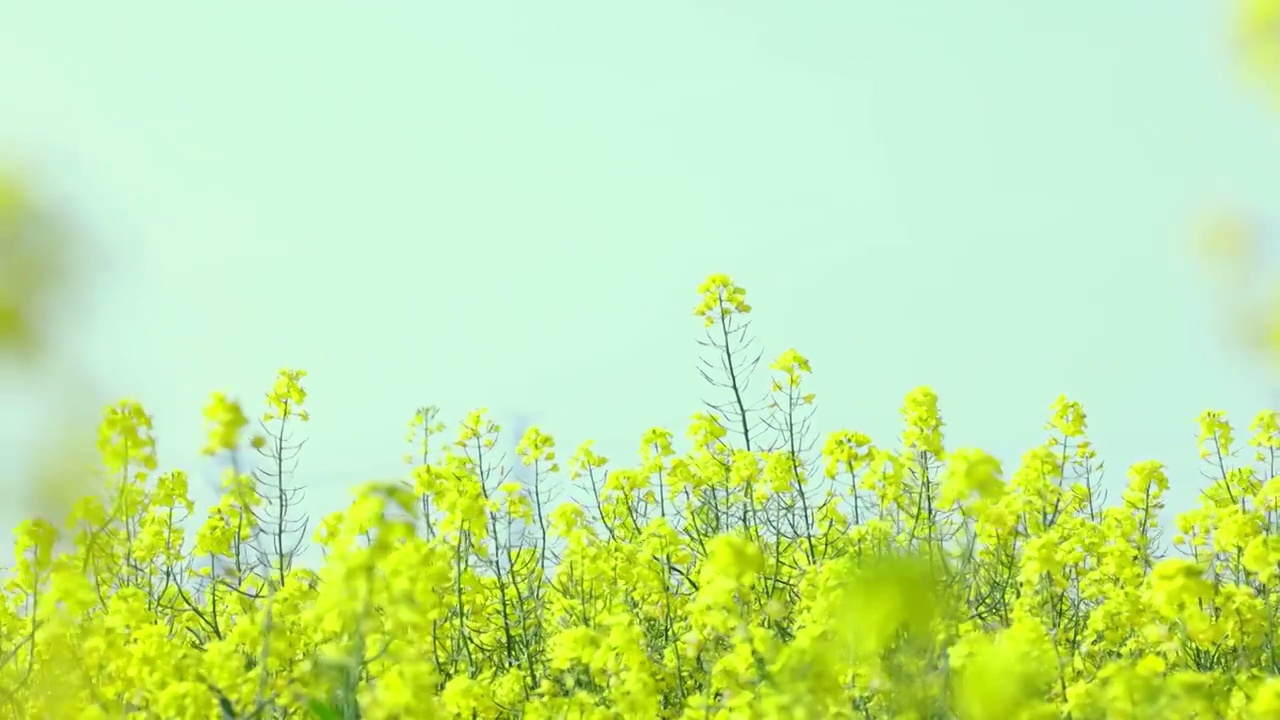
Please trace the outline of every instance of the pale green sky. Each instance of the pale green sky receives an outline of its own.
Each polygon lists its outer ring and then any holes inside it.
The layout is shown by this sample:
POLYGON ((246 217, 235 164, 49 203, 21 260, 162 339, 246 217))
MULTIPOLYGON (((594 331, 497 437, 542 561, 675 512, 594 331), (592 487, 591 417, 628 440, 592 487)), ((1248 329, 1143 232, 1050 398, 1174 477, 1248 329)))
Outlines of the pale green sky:
MULTIPOLYGON (((405 422, 418 404, 439 403, 450 421, 483 404, 502 422, 524 415, 554 434, 566 453, 588 436, 625 464, 646 427, 663 423, 681 435, 705 390, 696 372, 695 285, 710 272, 729 272, 749 291, 766 360, 792 345, 813 359, 822 431, 849 426, 891 442, 902 395, 923 383, 939 392, 954 445, 979 444, 1009 463, 1040 439, 1049 402, 1062 391, 1084 402, 1113 484, 1129 462, 1155 456, 1175 468, 1174 495, 1186 504, 1196 484, 1194 416, 1207 407, 1230 409, 1242 425, 1266 401, 1266 382, 1212 333, 1213 314, 1186 245, 1203 213, 1223 203, 1275 210, 1280 177, 1280 121, 1240 85, 1228 58, 1226 4, 1158 1, 901 3, 807 2, 434 2, 109 3, 0 0, 0 145, 74 204, 98 247, 67 349, 92 376, 98 400, 137 395, 157 418, 163 463, 199 470, 200 410, 211 390, 227 389, 256 404, 281 365, 308 368, 314 418, 300 471, 317 514, 342 504, 352 482, 400 473, 405 422)), ((1 411, 10 451, 31 434, 42 384, 9 377, 16 400, 1 411)))

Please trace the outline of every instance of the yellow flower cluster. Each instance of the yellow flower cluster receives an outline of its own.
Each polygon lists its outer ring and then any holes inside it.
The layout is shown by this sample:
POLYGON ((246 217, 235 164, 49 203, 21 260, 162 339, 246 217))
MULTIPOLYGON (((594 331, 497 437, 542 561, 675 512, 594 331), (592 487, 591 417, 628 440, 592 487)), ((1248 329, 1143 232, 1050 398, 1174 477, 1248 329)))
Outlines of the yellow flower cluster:
POLYGON ((63 277, 65 247, 51 225, 49 216, 39 208, 15 173, 6 167, 0 167, 0 348, 28 360, 37 357, 44 349, 44 343, 38 328, 38 319, 63 277))
POLYGON ((1246 70, 1261 81, 1273 100, 1280 101, 1280 0, 1240 0, 1238 4, 1237 30, 1245 61, 1246 70))
MULTIPOLYGON (((684 450, 663 427, 644 432, 636 465, 616 469, 585 442, 561 469, 553 436, 533 427, 517 443, 518 483, 495 451, 501 429, 482 409, 466 414, 453 441, 432 442, 446 430, 434 407, 420 408, 409 422, 410 469, 404 480, 365 484, 347 509, 326 517, 314 533, 324 563, 281 568, 251 550, 263 538, 257 475, 232 468, 219 499, 194 529, 187 476, 179 470, 158 474, 151 418, 136 401, 107 407, 98 435, 105 492, 81 498, 61 524, 33 518, 16 529, 16 561, 5 579, 0 616, 0 716, 18 718, 491 718, 796 718, 1280 718, 1280 504, 1280 426, 1275 412, 1260 412, 1240 445, 1225 412, 1207 411, 1199 419, 1199 450, 1210 482, 1165 547, 1158 521, 1171 478, 1159 461, 1136 462, 1115 502, 1106 503, 1082 405, 1061 396, 1050 406, 1043 439, 1006 475, 1001 462, 978 448, 948 448, 937 394, 920 387, 904 397, 900 442, 882 445, 860 431, 836 430, 811 454, 802 417, 813 397, 797 391, 811 363, 791 348, 769 367, 781 376, 769 392, 791 400, 756 405, 766 415, 755 451, 735 446, 714 411, 692 417, 684 450)), ((217 392, 207 407, 208 454, 237 453, 247 416, 236 400, 217 392)), ((699 313, 718 325, 751 310, 730 278, 716 275, 704 285, 699 313)), ((302 371, 284 370, 266 399, 268 420, 306 419, 302 371)))

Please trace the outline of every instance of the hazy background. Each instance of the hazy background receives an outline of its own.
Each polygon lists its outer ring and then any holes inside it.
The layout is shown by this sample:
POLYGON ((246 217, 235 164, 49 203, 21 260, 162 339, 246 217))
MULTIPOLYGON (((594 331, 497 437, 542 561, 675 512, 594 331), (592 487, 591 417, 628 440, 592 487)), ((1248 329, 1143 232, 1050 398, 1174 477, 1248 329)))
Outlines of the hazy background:
POLYGON ((1187 505, 1199 484, 1194 417, 1207 406, 1229 410, 1242 427, 1270 396, 1268 379, 1215 333, 1216 311, 1188 245, 1205 212, 1224 206, 1274 208, 1280 180, 1280 122, 1237 82, 1228 47, 1227 3, 1136 1, 1058 4, 979 1, 934 4, 833 2, 469 2, 76 3, 0 0, 0 155, 22 164, 50 197, 72 209, 83 238, 79 309, 61 326, 62 368, 3 374, 4 524, 22 516, 23 454, 55 397, 90 395, 88 407, 132 395, 155 415, 162 463, 211 479, 200 412, 211 390, 234 392, 254 414, 280 366, 305 367, 313 419, 299 472, 315 515, 344 505, 353 482, 402 473, 405 423, 419 404, 438 403, 450 423, 480 405, 505 425, 536 423, 555 435, 566 457, 586 437, 625 465, 649 425, 682 431, 707 390, 697 375, 696 285, 710 272, 727 272, 748 289, 766 362, 791 345, 813 360, 821 431, 850 427, 892 443, 903 394, 923 383, 940 393, 951 445, 978 444, 1014 463, 1039 440, 1049 404, 1060 391, 1084 402, 1113 488, 1130 462, 1154 456, 1174 469, 1173 503, 1187 505), (57 380, 72 369, 86 374, 89 392, 57 380))

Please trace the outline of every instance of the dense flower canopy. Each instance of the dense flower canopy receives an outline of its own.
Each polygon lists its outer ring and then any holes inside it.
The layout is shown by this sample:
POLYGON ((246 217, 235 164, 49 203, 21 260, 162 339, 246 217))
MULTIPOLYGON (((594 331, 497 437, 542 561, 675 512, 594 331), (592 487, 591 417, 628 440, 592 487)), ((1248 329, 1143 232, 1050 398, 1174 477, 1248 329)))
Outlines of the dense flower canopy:
POLYGON ((502 429, 480 409, 467 414, 451 437, 432 406, 411 417, 405 478, 361 486, 349 508, 322 519, 310 534, 325 558, 314 570, 299 563, 285 461, 298 449, 290 433, 309 420, 303 370, 282 370, 259 416, 262 432, 246 437, 250 416, 229 394, 213 393, 206 411, 207 455, 227 461, 223 493, 213 507, 197 512, 183 471, 159 472, 151 416, 130 400, 105 409, 98 439, 101 488, 78 499, 64 518, 24 522, 0 609, 0 699, 7 717, 316 718, 823 718, 1278 717, 1280 698, 1275 629, 1280 568, 1280 422, 1272 410, 1259 413, 1242 439, 1220 411, 1199 417, 1201 457, 1212 480, 1166 542, 1157 521, 1170 478, 1157 460, 1134 463, 1119 496, 1108 502, 1082 406, 1062 396, 1051 403, 1042 441, 1010 471, 980 448, 948 448, 938 396, 921 386, 903 399, 901 441, 885 445, 858 431, 833 431, 819 444, 808 426, 815 398, 804 386, 813 365, 793 348, 779 354, 763 402, 743 401, 746 292, 725 275, 704 282, 695 314, 706 321, 708 353, 722 360, 727 402, 691 417, 684 447, 663 427, 644 432, 636 460, 620 468, 585 444, 562 462, 551 434, 531 427, 516 446, 526 479, 521 482, 495 451, 502 429))

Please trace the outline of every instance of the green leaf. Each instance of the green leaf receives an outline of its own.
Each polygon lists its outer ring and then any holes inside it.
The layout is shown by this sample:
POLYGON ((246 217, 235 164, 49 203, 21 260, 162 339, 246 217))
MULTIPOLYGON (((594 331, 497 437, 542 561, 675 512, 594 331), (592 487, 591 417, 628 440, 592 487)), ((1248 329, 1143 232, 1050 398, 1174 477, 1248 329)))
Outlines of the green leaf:
POLYGON ((310 711, 316 720, 343 720, 343 716, 341 712, 331 704, 317 698, 313 698, 308 701, 307 707, 310 711))

